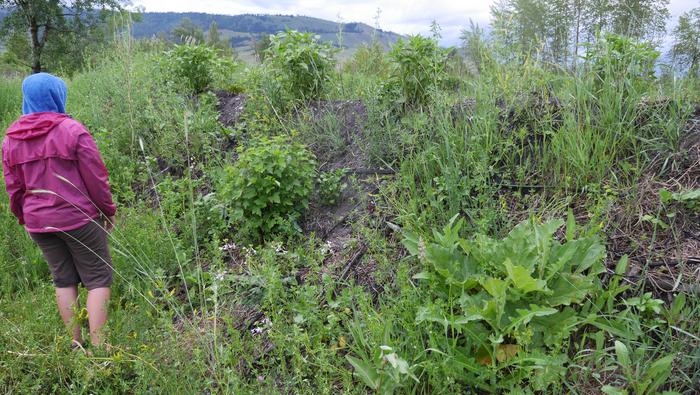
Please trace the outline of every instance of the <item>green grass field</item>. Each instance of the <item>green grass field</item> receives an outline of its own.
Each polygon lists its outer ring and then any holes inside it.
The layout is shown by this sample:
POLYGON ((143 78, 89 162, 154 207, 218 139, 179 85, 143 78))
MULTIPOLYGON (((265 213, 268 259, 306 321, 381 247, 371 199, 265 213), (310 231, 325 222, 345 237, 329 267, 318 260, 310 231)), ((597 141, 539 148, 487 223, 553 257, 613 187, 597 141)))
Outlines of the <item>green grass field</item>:
MULTIPOLYGON (((247 66, 234 63, 200 47, 173 48, 151 42, 116 41, 93 65, 69 79, 68 113, 92 130, 107 165, 118 212, 111 243, 115 274, 108 326, 109 351, 97 350, 91 355, 70 351, 70 339, 57 314, 50 275, 41 254, 9 212, 7 194, 0 193, 0 389, 1 393, 396 393, 419 394, 469 393, 688 394, 700 392, 700 306, 698 299, 700 243, 700 116, 696 80, 671 80, 644 73, 644 56, 617 57, 604 45, 574 72, 529 61, 514 64, 486 57, 479 72, 458 65, 429 39, 410 38, 387 55, 382 50, 360 49, 340 66, 320 44, 293 36, 272 46, 269 59, 262 65, 247 66)), ((3 131, 21 112, 21 79, 0 80, 0 125, 3 131)), ((86 310, 77 311, 87 332, 86 310)))

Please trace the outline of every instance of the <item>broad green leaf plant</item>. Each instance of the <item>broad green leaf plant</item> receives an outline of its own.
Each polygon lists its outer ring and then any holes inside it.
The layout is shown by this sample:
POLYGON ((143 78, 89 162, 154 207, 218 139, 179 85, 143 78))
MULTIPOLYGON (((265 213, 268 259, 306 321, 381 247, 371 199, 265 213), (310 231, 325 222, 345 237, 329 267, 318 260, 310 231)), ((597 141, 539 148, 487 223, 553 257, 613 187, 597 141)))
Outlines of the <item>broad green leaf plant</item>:
POLYGON ((217 51, 210 47, 204 45, 188 44, 177 45, 172 49, 166 52, 161 60, 161 68, 165 70, 165 75, 173 81, 188 93, 193 94, 199 94, 211 89, 218 76, 222 74, 227 74, 231 72, 236 65, 230 60, 219 57, 217 51))
POLYGON ((452 360, 471 378, 469 384, 487 391, 499 391, 515 388, 528 382, 534 390, 545 390, 563 378, 567 358, 563 343, 585 319, 578 315, 576 306, 584 302, 593 291, 604 268, 602 263, 606 253, 604 246, 596 236, 575 237, 575 223, 567 222, 567 240, 561 244, 553 235, 565 222, 558 220, 541 223, 531 220, 519 224, 503 239, 495 239, 482 235, 466 240, 459 235, 464 220, 454 217, 441 232, 435 230, 432 238, 422 238, 410 232, 405 232, 404 244, 411 254, 423 261, 424 270, 413 277, 423 282, 426 303, 416 310, 416 324, 424 327, 431 344, 431 357, 452 360), (435 335, 432 330, 436 325, 442 330, 435 335))

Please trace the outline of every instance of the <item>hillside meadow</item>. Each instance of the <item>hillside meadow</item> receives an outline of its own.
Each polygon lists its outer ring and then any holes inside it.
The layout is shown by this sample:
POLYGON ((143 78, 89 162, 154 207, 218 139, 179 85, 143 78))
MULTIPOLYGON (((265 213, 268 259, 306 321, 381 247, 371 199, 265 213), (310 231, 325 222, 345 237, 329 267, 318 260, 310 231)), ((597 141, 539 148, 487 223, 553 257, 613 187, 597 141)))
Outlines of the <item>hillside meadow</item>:
MULTIPOLYGON (((0 393, 406 393, 688 394, 700 392, 700 220, 700 84, 689 78, 659 78, 653 72, 655 58, 634 41, 613 35, 599 41, 575 71, 553 68, 536 61, 504 62, 487 50, 477 71, 439 47, 434 39, 415 36, 399 41, 388 54, 378 45, 364 46, 340 65, 332 48, 308 34, 289 31, 274 35, 264 63, 257 65, 240 64, 209 47, 122 38, 100 53, 93 65, 69 78, 68 112, 92 131, 109 171, 113 194, 118 205, 117 225, 110 237, 115 273, 108 329, 110 349, 76 353, 56 311, 53 286, 44 258, 9 211, 6 193, 0 199, 0 393)), ((4 130, 21 112, 21 78, 0 80, 0 130, 4 130)))

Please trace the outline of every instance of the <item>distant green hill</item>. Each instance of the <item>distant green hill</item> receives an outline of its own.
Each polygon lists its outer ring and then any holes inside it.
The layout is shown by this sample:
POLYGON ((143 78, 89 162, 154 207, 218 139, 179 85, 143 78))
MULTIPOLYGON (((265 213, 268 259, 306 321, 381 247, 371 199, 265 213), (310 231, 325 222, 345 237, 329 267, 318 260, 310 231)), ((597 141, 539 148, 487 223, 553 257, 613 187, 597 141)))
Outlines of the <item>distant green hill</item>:
MULTIPOLYGON (((188 18, 197 26, 206 32, 212 21, 216 21, 221 37, 229 40, 231 46, 244 56, 251 53, 251 44, 265 34, 273 34, 288 28, 300 31, 311 32, 319 35, 323 41, 331 42, 334 46, 339 46, 338 35, 340 27, 338 23, 322 19, 304 16, 247 14, 241 15, 218 15, 202 13, 161 13, 147 12, 142 14, 141 21, 134 24, 133 35, 138 38, 145 38, 165 34, 168 38, 173 30, 183 18, 188 18)), ((392 32, 376 30, 365 23, 343 23, 342 42, 343 49, 350 53, 362 44, 371 42, 373 35, 387 48, 402 36, 392 32)))
MULTIPOLYGON (((220 36, 229 41, 230 45, 244 58, 252 59, 251 44, 266 34, 273 34, 288 28, 300 31, 311 32, 319 35, 323 41, 331 42, 334 46, 339 47, 338 40, 340 25, 336 22, 305 16, 248 14, 240 15, 218 15, 202 13, 179 13, 169 12, 163 13, 147 12, 140 15, 140 20, 134 24, 132 34, 137 38, 145 38, 163 35, 172 39, 171 33, 183 18, 188 18, 206 33, 212 21, 216 21, 218 25, 220 36)), ((401 35, 395 33, 374 28, 364 23, 353 22, 342 24, 342 52, 340 58, 348 56, 363 43, 369 43, 374 36, 386 48, 390 47, 401 35)), ((7 15, 4 11, 0 11, 0 21, 7 15)))

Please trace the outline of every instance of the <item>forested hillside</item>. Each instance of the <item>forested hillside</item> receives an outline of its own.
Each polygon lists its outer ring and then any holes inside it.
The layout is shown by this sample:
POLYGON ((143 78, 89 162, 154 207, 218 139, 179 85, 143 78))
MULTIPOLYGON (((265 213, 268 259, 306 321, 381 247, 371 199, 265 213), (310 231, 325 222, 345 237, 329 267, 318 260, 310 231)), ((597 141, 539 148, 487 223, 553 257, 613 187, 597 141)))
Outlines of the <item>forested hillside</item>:
MULTIPOLYGON (((337 22, 305 16, 277 15, 237 15, 233 16, 198 13, 155 13, 147 12, 140 15, 142 19, 134 24, 133 33, 135 37, 142 38, 156 36, 162 33, 171 37, 172 32, 184 18, 189 18, 195 26, 206 32, 213 21, 217 23, 221 35, 230 41, 231 46, 240 48, 249 46, 252 40, 260 40, 264 34, 273 34, 288 29, 314 33, 320 35, 322 40, 338 45, 338 34, 342 27, 343 47, 355 49, 362 43, 369 43, 375 35, 374 28, 362 23, 346 23, 341 25, 337 22)), ((401 36, 395 33, 381 30, 376 30, 376 38, 382 43, 387 46, 395 42, 401 36)))

